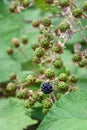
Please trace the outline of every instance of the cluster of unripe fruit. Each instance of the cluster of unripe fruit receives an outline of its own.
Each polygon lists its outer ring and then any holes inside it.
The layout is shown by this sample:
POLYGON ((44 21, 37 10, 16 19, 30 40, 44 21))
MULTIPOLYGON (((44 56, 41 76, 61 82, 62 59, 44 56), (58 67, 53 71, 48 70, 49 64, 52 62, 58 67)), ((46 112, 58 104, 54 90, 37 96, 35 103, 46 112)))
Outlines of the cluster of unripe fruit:
POLYGON ((31 75, 31 74, 26 77, 24 81, 21 82, 18 78, 18 76, 14 73, 13 72, 10 76, 10 80, 11 82, 7 84, 6 92, 9 97, 9 95, 13 96, 12 95, 25 100, 25 102, 24 106, 27 108, 34 108, 32 107, 36 104, 35 103, 39 102, 40 103, 42 107, 42 111, 45 113, 47 113, 49 109, 55 101, 56 102, 62 95, 63 94, 68 92, 77 91, 78 91, 78 87, 76 87, 76 83, 78 82, 78 77, 76 75, 72 74, 68 73, 70 72, 62 73, 61 73, 57 76, 55 76, 55 71, 51 69, 47 69, 45 73, 44 72, 45 77, 41 79, 42 78, 38 79, 36 75, 31 75), (32 90, 32 86, 33 88, 39 81, 40 83, 40 89, 38 85, 38 90, 36 91, 37 90, 32 90))
POLYGON ((21 38, 21 41, 16 37, 12 39, 12 43, 10 47, 9 45, 6 50, 8 54, 9 55, 13 55, 16 48, 17 49, 22 50, 22 47, 28 43, 28 39, 27 35, 23 35, 21 38))
MULTIPOLYGON (((7 95, 12 94, 16 96, 21 99, 25 99, 25 105, 23 105, 27 108, 33 107, 34 106, 36 102, 40 102, 42 106, 42 109, 43 113, 47 113, 49 109, 52 105, 55 102, 64 94, 68 93, 69 92, 76 91, 80 90, 76 86, 77 81, 78 83, 78 78, 76 75, 72 74, 71 75, 69 71, 67 71, 66 67, 63 62, 61 56, 65 47, 65 45, 66 41, 70 39, 72 36, 74 32, 73 27, 72 28, 74 19, 84 17, 84 19, 86 15, 84 15, 83 11, 87 11, 87 3, 86 1, 83 5, 83 9, 81 10, 70 1, 68 0, 62 0, 55 2, 55 0, 46 0, 44 1, 48 4, 56 4, 56 5, 61 7, 62 11, 63 10, 67 7, 69 7, 72 15, 68 17, 70 18, 70 22, 65 16, 65 20, 59 24, 56 28, 54 27, 50 18, 49 17, 45 17, 41 20, 33 20, 31 25, 35 28, 39 29, 40 33, 37 39, 37 42, 33 44, 31 46, 34 51, 35 54, 32 60, 34 64, 38 64, 41 68, 40 72, 38 74, 32 75, 28 75, 25 80, 21 82, 16 74, 12 74, 10 75, 10 79, 12 82, 7 85, 6 92, 9 94, 7 95), (40 88, 38 85, 38 90, 32 90, 32 87, 36 85, 36 83, 40 83, 40 88), (61 68, 65 67, 65 72, 60 72, 61 68), (74 5, 74 10, 73 8, 74 5)), ((75 53, 72 58, 73 62, 77 63, 81 67, 86 67, 87 65, 87 56, 80 53, 75 53)), ((12 42, 15 48, 21 48, 21 46, 27 44, 28 40, 27 36, 23 36, 22 39, 21 45, 19 41, 16 37, 12 41, 12 42)), ((25 8, 29 5, 28 0, 24 0, 20 1, 21 5, 25 8)), ((7 52, 9 55, 13 54, 13 48, 9 48, 8 47, 7 52)), ((10 8, 11 13, 16 11, 14 10, 18 7, 14 5, 15 9, 10 8)))
POLYGON ((86 53, 87 50, 83 52, 78 52, 73 54, 72 59, 72 61, 78 65, 78 66, 82 68, 86 68, 87 70, 87 51, 86 53))
POLYGON ((21 9, 25 9, 25 8, 29 7, 30 3, 30 0, 21 0, 17 1, 13 1, 9 7, 9 11, 12 13, 20 13, 21 9))
MULTIPOLYGON (((73 4, 74 1, 70 0, 46 0, 44 1, 48 4, 53 4, 58 6, 62 8, 70 6, 75 6, 74 2, 73 4)), ((85 11, 86 13, 87 9, 87 2, 85 2, 87 1, 83 2, 81 11, 79 8, 76 8, 74 11, 73 9, 73 14, 76 18, 77 17, 82 15, 82 11, 85 11)))

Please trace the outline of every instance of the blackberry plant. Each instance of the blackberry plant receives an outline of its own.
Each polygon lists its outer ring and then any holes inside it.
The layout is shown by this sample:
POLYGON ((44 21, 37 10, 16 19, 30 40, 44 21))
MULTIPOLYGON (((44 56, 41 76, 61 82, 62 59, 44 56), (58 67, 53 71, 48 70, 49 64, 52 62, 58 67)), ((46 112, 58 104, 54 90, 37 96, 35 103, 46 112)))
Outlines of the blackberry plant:
MULTIPOLYGON (((87 69, 87 51, 86 47, 85 47, 79 43, 74 43, 74 46, 69 43, 72 39, 74 35, 80 34, 83 40, 87 43, 87 38, 83 35, 82 31, 87 29, 87 25, 83 25, 83 20, 87 20, 87 2, 85 2, 79 8, 78 3, 77 3, 73 0, 42 0, 41 2, 37 0, 12 0, 10 5, 9 6, 9 11, 15 15, 14 13, 21 14, 22 10, 26 10, 32 6, 32 9, 37 4, 42 10, 51 11, 52 13, 51 15, 43 14, 41 15, 45 15, 43 17, 39 19, 40 18, 33 19, 27 22, 31 23, 33 29, 38 31, 38 35, 36 41, 31 45, 31 39, 30 40, 28 34, 24 33, 21 37, 16 37, 14 36, 11 41, 11 45, 8 46, 6 50, 8 55, 15 60, 15 56, 19 51, 26 60, 27 64, 26 70, 29 70, 28 66, 30 66, 32 73, 28 74, 21 81, 21 79, 18 74, 14 72, 9 75, 9 80, 5 91, 5 95, 6 97, 13 96, 20 99, 24 100, 24 107, 30 110, 32 109, 34 111, 37 105, 41 108, 41 114, 47 114, 55 102, 60 101, 60 100, 62 96, 66 96, 72 92, 74 92, 78 93, 79 89, 78 84, 77 84, 79 81, 79 77, 74 70, 73 73, 70 68, 76 65, 81 68, 87 69), (72 51, 71 50, 72 56, 70 60, 71 60, 72 64, 68 67, 69 62, 67 64, 64 60, 65 50, 68 49, 69 45, 70 46, 72 51), (24 48, 27 48, 30 53, 33 51, 32 60, 30 60, 30 56, 27 53, 24 48), (27 45, 31 46, 31 51, 29 50, 27 45), (58 22, 57 21, 55 25, 55 20, 53 20, 57 18, 58 22), (33 67, 34 65, 34 69, 32 69, 33 67)), ((67 59, 69 59, 69 55, 67 53, 67 59)), ((2 95, 2 90, 0 87, 0 92, 2 95)), ((23 69, 23 63, 22 65, 21 69, 23 69)))

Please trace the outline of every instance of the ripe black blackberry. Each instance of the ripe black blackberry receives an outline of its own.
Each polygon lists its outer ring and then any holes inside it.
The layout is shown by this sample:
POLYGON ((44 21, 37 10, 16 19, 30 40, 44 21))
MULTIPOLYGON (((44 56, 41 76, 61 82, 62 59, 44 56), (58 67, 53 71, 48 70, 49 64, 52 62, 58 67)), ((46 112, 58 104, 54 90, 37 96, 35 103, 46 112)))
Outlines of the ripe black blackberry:
POLYGON ((53 89, 52 85, 48 82, 44 83, 41 85, 41 87, 42 92, 44 92, 46 94, 48 94, 52 92, 53 90, 53 89))

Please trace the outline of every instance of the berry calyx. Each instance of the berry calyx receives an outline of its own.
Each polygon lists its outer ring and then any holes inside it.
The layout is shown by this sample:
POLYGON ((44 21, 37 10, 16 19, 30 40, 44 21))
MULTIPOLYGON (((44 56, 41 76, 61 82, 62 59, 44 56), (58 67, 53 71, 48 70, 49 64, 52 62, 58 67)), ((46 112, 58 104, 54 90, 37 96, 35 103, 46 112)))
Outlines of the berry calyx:
POLYGON ((63 63, 61 59, 56 59, 53 63, 54 67, 58 69, 60 69, 63 65, 63 63))
POLYGON ((34 27, 38 27, 40 23, 38 20, 33 20, 32 23, 33 28, 34 27))
POLYGON ((7 51, 8 55, 12 55, 14 52, 13 48, 12 47, 8 47, 6 51, 7 51))
POLYGON ((59 3, 60 6, 63 7, 69 6, 69 1, 67 0, 61 0, 59 3))
POLYGON ((39 44, 37 43, 35 43, 31 45, 31 48, 34 50, 39 47, 39 44))
POLYGON ((83 10, 86 11, 87 11, 87 2, 84 2, 83 5, 83 10))
POLYGON ((9 11, 12 13, 14 13, 16 8, 18 7, 14 4, 11 4, 9 7, 9 11))
POLYGON ((53 51, 60 54, 63 53, 63 49, 61 45, 59 44, 54 44, 52 48, 53 51))
POLYGON ((46 94, 50 94, 53 90, 53 89, 52 85, 48 82, 46 82, 42 84, 41 87, 42 92, 46 94))
POLYGON ((82 58, 81 54, 79 53, 75 53, 74 55, 73 53, 72 60, 74 62, 80 62, 82 58))
POLYGON ((70 29, 70 25, 66 22, 61 22, 58 28, 59 28, 60 31, 64 33, 64 31, 65 33, 67 29, 70 29))
POLYGON ((70 76, 69 79, 71 83, 77 83, 78 81, 78 76, 74 74, 70 76))
POLYGON ((28 75, 25 81, 29 84, 27 85, 34 85, 35 81, 36 83, 36 78, 32 75, 28 75))
POLYGON ((27 35, 23 35, 22 38, 22 42, 24 45, 28 43, 28 39, 27 35))
POLYGON ((42 20, 42 24, 45 26, 47 26, 47 27, 51 25, 51 19, 48 17, 44 17, 42 20))
POLYGON ((40 58, 43 56, 45 51, 44 50, 42 47, 38 47, 37 49, 36 47, 35 54, 36 56, 40 58))
POLYGON ((47 70, 46 68, 45 74, 46 78, 51 79, 53 79, 55 77, 55 73, 53 69, 49 68, 47 70))
POLYGON ((11 73, 9 77, 10 77, 10 80, 15 80, 17 77, 16 73, 11 73))
POLYGON ((30 0, 23 0, 22 4, 24 8, 25 6, 25 8, 28 7, 30 2, 28 1, 30 0))
POLYGON ((67 78, 68 80, 67 74, 63 73, 61 73, 58 77, 59 82, 60 81, 62 81, 66 82, 67 78))
POLYGON ((82 15, 82 11, 78 8, 74 9, 72 12, 74 17, 76 18, 80 18, 82 15))
POLYGON ((86 63, 87 65, 87 60, 86 59, 82 59, 78 64, 80 68, 81 66, 81 68, 85 67, 86 63))
POLYGON ((41 60, 39 57, 35 56, 34 56, 32 60, 33 63, 38 64, 42 61, 41 60))

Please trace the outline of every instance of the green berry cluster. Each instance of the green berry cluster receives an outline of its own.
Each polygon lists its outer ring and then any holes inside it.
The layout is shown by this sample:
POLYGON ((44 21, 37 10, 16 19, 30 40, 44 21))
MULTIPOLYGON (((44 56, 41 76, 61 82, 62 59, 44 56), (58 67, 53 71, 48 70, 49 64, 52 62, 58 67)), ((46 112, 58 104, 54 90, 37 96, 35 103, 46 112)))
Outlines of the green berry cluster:
MULTIPOLYGON (((47 113, 52 106, 54 102, 56 102, 62 95, 63 94, 68 93, 72 91, 77 91, 79 90, 76 84, 78 82, 78 78, 76 74, 71 74, 68 70, 67 72, 67 67, 63 61, 62 58, 62 54, 64 53, 64 49, 68 40, 73 37, 73 34, 84 29, 85 29, 85 27, 81 25, 80 29, 76 30, 74 30, 75 26, 77 26, 77 21, 81 18, 87 18, 87 16, 83 13, 87 11, 87 2, 84 3, 82 9, 78 8, 79 7, 74 5, 76 4, 68 0, 62 0, 58 1, 50 0, 45 0, 45 3, 49 6, 48 4, 52 4, 53 8, 55 5, 61 8, 61 13, 57 15, 60 16, 58 17, 63 16, 64 18, 59 24, 54 26, 50 16, 49 17, 45 17, 41 19, 36 19, 32 21, 32 26, 37 29, 39 30, 39 34, 35 43, 32 43, 31 48, 32 48, 34 52, 34 56, 32 59, 33 63, 39 65, 36 65, 37 69, 35 74, 31 74, 25 77, 25 78, 22 82, 19 78, 15 73, 10 74, 10 79, 12 82, 7 85, 6 92, 8 93, 12 93, 14 92, 17 98, 24 99, 25 101, 25 105, 24 103, 25 108, 34 108, 35 103, 39 102, 41 105, 43 113, 47 113), (34 87, 37 86, 37 88, 34 87)), ((11 47, 7 48, 7 53, 11 56, 17 48, 25 57, 27 57, 25 53, 22 48, 28 43, 28 37, 29 36, 23 35, 21 39, 21 41, 17 38, 12 38, 12 43, 13 47, 11 47), (15 50, 14 49, 15 46, 15 50)), ((83 55, 82 53, 78 52, 76 52, 72 57, 72 61, 77 64, 81 67, 87 67, 87 55, 83 55)), ((10 6, 9 9, 12 12, 19 13, 20 11, 19 4, 24 9, 30 5, 30 1, 28 0, 19 0, 20 3, 15 3, 10 6)))
POLYGON ((60 0, 59 3, 60 6, 63 7, 69 6, 69 1, 67 0, 60 0))
POLYGON ((14 3, 14 1, 10 4, 9 9, 10 12, 13 13, 20 13, 21 9, 27 8, 30 4, 30 0, 18 0, 20 1, 15 1, 14 3), (23 8, 20 8, 21 7, 23 8))
MULTIPOLYGON (((20 40, 16 37, 15 36, 12 40, 12 45, 7 47, 7 49, 6 50, 8 55, 13 55, 16 51, 16 49, 22 53, 22 55, 25 55, 23 56, 27 55, 25 53, 23 50, 24 44, 25 46, 28 42, 28 36, 26 35, 22 35, 21 40, 20 40)), ((27 57, 28 56, 26 56, 26 57, 27 57)))
POLYGON ((72 60, 75 64, 76 62, 77 64, 80 68, 87 68, 87 61, 86 54, 83 54, 81 52, 73 54, 72 59, 72 60))

